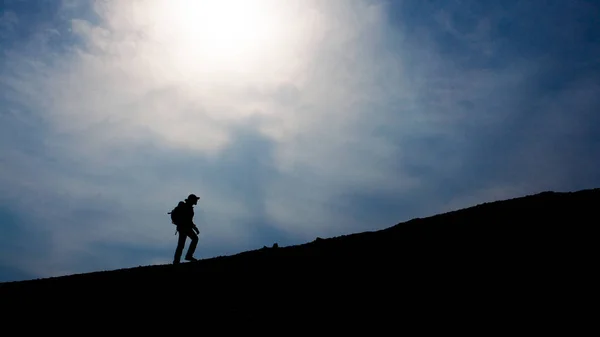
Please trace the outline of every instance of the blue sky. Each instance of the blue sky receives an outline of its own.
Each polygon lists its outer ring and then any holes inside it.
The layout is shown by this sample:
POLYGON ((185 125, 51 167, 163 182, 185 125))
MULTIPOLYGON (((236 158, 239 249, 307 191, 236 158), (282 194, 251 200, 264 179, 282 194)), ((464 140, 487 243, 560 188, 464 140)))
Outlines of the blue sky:
POLYGON ((203 197, 196 208, 196 220, 201 232, 196 257, 204 258, 268 246, 297 244, 325 237, 386 228, 402 221, 486 202, 550 190, 571 191, 600 186, 600 80, 600 4, 592 1, 389 1, 367 0, 329 1, 220 1, 221 7, 205 1, 51 1, 5 0, 0 10, 0 282, 171 262, 177 239, 166 213, 191 192, 203 197))

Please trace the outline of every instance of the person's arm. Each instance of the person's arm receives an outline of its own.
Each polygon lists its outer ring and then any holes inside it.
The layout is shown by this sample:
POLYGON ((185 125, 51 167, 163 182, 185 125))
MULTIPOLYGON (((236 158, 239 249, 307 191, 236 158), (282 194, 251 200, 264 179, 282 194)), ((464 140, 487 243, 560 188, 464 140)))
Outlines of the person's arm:
POLYGON ((199 230, 195 223, 193 219, 195 215, 195 213, 192 207, 192 212, 191 221, 193 230, 197 233, 195 234, 199 234, 199 230))

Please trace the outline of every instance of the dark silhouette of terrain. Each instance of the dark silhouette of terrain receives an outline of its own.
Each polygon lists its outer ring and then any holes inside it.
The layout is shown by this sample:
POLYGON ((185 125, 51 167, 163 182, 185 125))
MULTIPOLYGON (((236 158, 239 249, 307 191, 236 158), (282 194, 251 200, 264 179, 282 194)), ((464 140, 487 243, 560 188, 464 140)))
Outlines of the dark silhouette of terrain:
MULTIPOLYGON (((593 274, 598 264, 594 255, 596 240, 595 230, 599 223, 600 188, 564 193, 549 192, 489 203, 425 218, 417 218, 382 230, 316 240, 302 245, 283 247, 276 245, 234 255, 207 259, 176 265, 157 265, 0 284, 0 301, 10 312, 31 317, 33 311, 45 317, 93 318, 105 323, 120 317, 135 325, 142 312, 156 315, 168 325, 176 323, 167 321, 174 315, 191 316, 189 325, 205 326, 208 316, 227 318, 252 316, 266 320, 284 316, 300 325, 316 319, 342 320, 345 327, 364 322, 354 317, 377 317, 398 329, 419 323, 423 330, 434 328, 449 332, 452 325, 474 328, 482 324, 485 332, 506 331, 525 333, 547 329, 573 332, 590 318, 593 310, 582 309, 592 296, 593 274)), ((140 316, 139 325, 145 327, 157 323, 140 316)), ((235 326, 236 319, 228 324, 235 326)))

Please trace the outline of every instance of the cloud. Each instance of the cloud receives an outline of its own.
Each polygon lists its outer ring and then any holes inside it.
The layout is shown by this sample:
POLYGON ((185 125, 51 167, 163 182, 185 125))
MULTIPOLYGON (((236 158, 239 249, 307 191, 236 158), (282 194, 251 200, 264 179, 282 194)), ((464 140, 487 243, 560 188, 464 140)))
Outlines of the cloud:
POLYGON ((19 22, 18 17, 14 12, 10 11, 5 11, 0 17, 0 38, 4 38, 8 36, 14 29, 15 27, 18 23, 19 22))
POLYGON ((517 1, 500 6, 454 1, 438 4, 413 1, 257 1, 240 16, 234 0, 225 7, 208 8, 222 20, 197 20, 188 13, 202 13, 201 1, 67 1, 34 15, 18 6, 3 13, 0 26, 4 43, 0 68, 0 174, 0 202, 20 219, 13 226, 14 239, 5 248, 0 264, 16 266, 31 274, 46 275, 169 261, 176 242, 166 212, 192 191, 202 197, 196 213, 201 232, 198 256, 222 255, 273 244, 294 244, 320 237, 388 227, 398 222, 472 204, 549 189, 564 190, 592 187, 599 184, 597 150, 598 64, 592 58, 599 45, 593 19, 596 7, 577 1, 548 7, 553 19, 540 16, 538 6, 517 1), (27 239, 22 225, 38 235, 39 249, 26 248, 25 258, 10 252, 27 239), (576 33, 575 42, 561 31, 576 33))

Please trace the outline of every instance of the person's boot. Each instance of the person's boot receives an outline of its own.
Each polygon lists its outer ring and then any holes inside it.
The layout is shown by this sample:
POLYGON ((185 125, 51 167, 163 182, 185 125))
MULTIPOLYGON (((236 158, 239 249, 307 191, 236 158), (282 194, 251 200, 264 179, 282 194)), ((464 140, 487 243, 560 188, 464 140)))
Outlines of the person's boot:
POLYGON ((186 256, 185 259, 187 261, 197 261, 197 259, 195 257, 191 256, 186 256))

